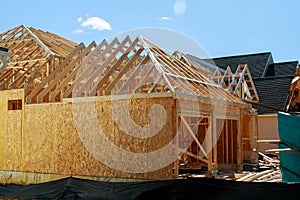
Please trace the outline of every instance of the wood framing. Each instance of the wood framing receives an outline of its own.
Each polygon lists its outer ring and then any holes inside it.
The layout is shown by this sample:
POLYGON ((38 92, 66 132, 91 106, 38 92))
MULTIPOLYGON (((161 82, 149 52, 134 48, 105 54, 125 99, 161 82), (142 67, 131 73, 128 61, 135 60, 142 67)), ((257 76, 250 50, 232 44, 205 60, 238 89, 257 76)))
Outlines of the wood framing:
MULTIPOLYGON (((121 40, 115 38, 110 41, 104 40, 98 44, 93 42, 86 47, 83 43, 77 44, 53 34, 21 25, 0 35, 0 45, 8 48, 12 55, 9 59, 7 68, 0 72, 0 84, 5 104, 1 111, 8 114, 7 108, 19 108, 18 102, 9 102, 13 106, 8 106, 5 97, 11 92, 22 91, 22 108, 18 116, 22 118, 11 124, 19 128, 11 131, 16 135, 16 157, 22 155, 21 163, 15 164, 11 167, 4 163, 0 164, 2 170, 12 169, 30 171, 34 170, 43 173, 95 176, 115 176, 131 178, 140 178, 163 179, 174 177, 178 177, 180 169, 206 167, 210 173, 221 165, 241 165, 243 161, 243 134, 248 126, 243 123, 244 115, 250 115, 251 106, 243 102, 241 98, 250 98, 244 90, 252 87, 255 96, 255 89, 247 65, 241 65, 234 76, 229 67, 224 74, 217 68, 214 74, 210 75, 208 69, 186 58, 178 51, 171 55, 144 37, 139 36, 133 40, 128 36, 121 40), (161 169, 145 173, 128 173, 113 169, 97 160, 83 143, 83 139, 79 137, 80 131, 73 125, 80 122, 84 132, 94 125, 88 118, 91 114, 84 106, 80 111, 80 121, 76 121, 73 106, 77 101, 85 105, 95 101, 95 106, 98 125, 104 128, 107 138, 120 148, 134 152, 154 152, 170 142, 173 146, 171 154, 166 156, 174 158, 171 164, 161 169), (137 129, 144 133, 152 120, 166 120, 164 126, 160 129, 154 124, 158 131, 157 135, 142 138, 130 136, 125 130, 137 129), (153 105, 163 106, 167 117, 164 119, 162 113, 153 113, 153 105), (129 118, 122 129, 113 115, 125 119, 129 118), (121 105, 129 102, 130 110, 124 110, 121 105), (63 158, 58 147, 68 156, 63 158), (113 107, 114 102, 119 103, 113 107), (233 80, 237 81, 235 86, 233 80)), ((86 131, 94 136, 89 141, 92 146, 97 137, 96 131, 86 131)), ((161 160, 167 155, 162 154, 155 159, 161 160)), ((112 162, 117 162, 118 155, 114 155, 112 162)), ((110 156, 109 150, 102 151, 110 156)), ((7 114, 9 120, 14 117, 7 114)), ((6 156, 9 151, 3 150, 6 156)), ((1 133, 4 138, 6 133, 1 133)))
MULTIPOLYGON (((77 47, 78 44, 56 35, 29 27, 22 25, 0 34, 0 46, 8 49, 11 55, 8 59, 6 69, 0 71, 0 89, 10 89, 25 88, 30 91, 36 87, 42 82, 44 78, 48 77, 73 49, 77 47)), ((27 90, 26 93, 30 93, 27 90)))

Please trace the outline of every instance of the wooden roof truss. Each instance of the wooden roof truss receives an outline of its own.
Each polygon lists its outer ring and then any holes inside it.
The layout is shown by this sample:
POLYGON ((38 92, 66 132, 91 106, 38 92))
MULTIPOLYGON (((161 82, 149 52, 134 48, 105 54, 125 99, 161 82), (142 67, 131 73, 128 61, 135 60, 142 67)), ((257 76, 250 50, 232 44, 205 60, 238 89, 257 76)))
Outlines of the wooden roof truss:
POLYGON ((259 98, 253 81, 251 75, 250 71, 247 64, 240 64, 237 69, 234 75, 233 76, 232 80, 228 89, 228 91, 241 98, 242 99, 243 99, 254 102, 258 102, 259 100, 259 98))
POLYGON ((77 45, 77 44, 56 35, 31 28, 26 27, 25 25, 21 25, 1 34, 0 35, 0 46, 7 48, 11 55, 8 59, 6 68, 0 71, 0 89, 5 89, 26 88, 33 89, 42 82, 44 78, 48 77, 63 60, 77 45))
MULTIPOLYGON (((151 42, 141 36, 132 41, 127 36, 121 43, 116 37, 107 47, 90 66, 83 68, 82 73, 77 76, 72 88, 72 96, 76 97, 95 96, 125 94, 141 93, 164 92, 169 92, 207 97, 207 98, 224 99, 224 95, 222 95, 223 89, 196 70, 186 64, 175 57, 167 53, 151 42)), ((232 97, 227 97, 231 101, 238 100, 232 97)), ((87 61, 93 57, 87 57, 87 61)))
POLYGON ((236 102, 240 102, 239 99, 225 92, 221 86, 208 78, 204 72, 194 67, 194 63, 187 59, 179 52, 172 55, 167 53, 147 39, 139 35, 133 42, 128 36, 120 42, 118 38, 114 38, 110 43, 104 40, 97 46, 93 41, 87 48, 82 44, 78 44, 53 34, 21 25, 10 30, 4 33, 0 34, 0 46, 8 49, 11 54, 8 60, 8 64, 7 68, 0 71, 0 89, 6 89, 25 88, 26 100, 27 103, 36 103, 62 101, 62 98, 110 95, 141 93, 166 92, 183 95, 191 95, 199 97, 236 102))
POLYGON ((184 53, 177 51, 173 52, 173 56, 179 59, 187 65, 198 70, 212 81, 221 87, 242 99, 254 102, 258 102, 259 98, 253 81, 248 67, 246 64, 240 64, 237 69, 233 74, 229 65, 223 74, 217 65, 215 71, 211 71, 212 69, 204 66, 200 63, 190 58, 186 57, 184 53))

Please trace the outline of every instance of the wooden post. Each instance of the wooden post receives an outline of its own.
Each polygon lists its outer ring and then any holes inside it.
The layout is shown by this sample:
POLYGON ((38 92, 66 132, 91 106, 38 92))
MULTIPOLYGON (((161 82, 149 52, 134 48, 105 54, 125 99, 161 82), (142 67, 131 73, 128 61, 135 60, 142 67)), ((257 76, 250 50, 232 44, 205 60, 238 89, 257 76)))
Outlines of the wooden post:
POLYGON ((234 138, 235 134, 233 133, 235 133, 234 128, 234 120, 230 120, 230 136, 231 134, 230 140, 231 146, 230 144, 231 148, 231 163, 234 163, 234 158, 236 155, 234 153, 234 147, 235 149, 234 145, 235 146, 234 142, 234 138))
POLYGON ((213 169, 212 156, 213 155, 212 152, 213 151, 212 142, 213 137, 212 134, 213 134, 212 131, 212 121, 214 121, 210 118, 212 118, 212 115, 209 119, 209 122, 210 126, 208 130, 207 129, 208 143, 208 149, 212 149, 211 150, 207 152, 208 166, 208 170, 207 177, 212 177, 212 173, 211 173, 213 169))
POLYGON ((229 146, 228 139, 229 136, 228 131, 229 131, 228 128, 228 119, 225 119, 225 146, 224 151, 225 149, 225 156, 226 154, 225 159, 225 163, 229 163, 229 151, 228 144, 229 146))
POLYGON ((174 145, 174 172, 173 177, 176 178, 177 178, 179 174, 179 170, 178 165, 179 167, 178 160, 178 154, 179 150, 178 145, 179 147, 178 134, 178 115, 176 98, 173 98, 173 116, 173 125, 174 123, 173 130, 173 134, 175 134, 176 139, 176 143, 174 145))
POLYGON ((211 114, 212 124, 212 133, 213 137, 212 144, 214 144, 213 149, 213 160, 214 166, 213 164, 213 169, 217 169, 218 168, 217 163, 218 159, 217 161, 217 139, 218 141, 217 134, 217 127, 216 118, 213 110, 211 114))
POLYGON ((242 123, 242 110, 240 107, 239 112, 239 121, 237 125, 238 126, 237 129, 238 130, 237 137, 237 164, 242 164, 243 162, 243 148, 242 144, 243 140, 242 129, 243 126, 242 125, 243 121, 242 123))

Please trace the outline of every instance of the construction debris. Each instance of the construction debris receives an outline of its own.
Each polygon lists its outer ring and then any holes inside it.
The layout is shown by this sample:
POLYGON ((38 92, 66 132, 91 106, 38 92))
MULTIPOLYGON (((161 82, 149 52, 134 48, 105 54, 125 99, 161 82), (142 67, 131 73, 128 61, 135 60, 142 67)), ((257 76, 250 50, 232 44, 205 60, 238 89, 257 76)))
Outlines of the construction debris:
POLYGON ((257 153, 261 156, 262 156, 263 160, 259 160, 259 168, 262 169, 268 169, 260 172, 244 172, 239 174, 235 174, 235 179, 233 179, 237 181, 254 182, 282 182, 282 178, 280 169, 279 168, 280 161, 277 159, 272 158, 260 152, 257 153))
MULTIPOLYGON (((281 183, 282 181, 282 177, 281 172, 279 168, 280 161, 277 159, 272 158, 260 152, 256 152, 263 158, 258 162, 258 167, 256 171, 244 171, 240 172, 226 171, 227 170, 221 171, 216 171, 216 173, 212 173, 212 177, 216 178, 217 179, 230 180, 248 182, 272 182, 281 183)), ((183 178, 192 177, 192 178, 196 177, 200 178, 207 177, 209 176, 202 174, 183 174, 178 178, 183 178)))

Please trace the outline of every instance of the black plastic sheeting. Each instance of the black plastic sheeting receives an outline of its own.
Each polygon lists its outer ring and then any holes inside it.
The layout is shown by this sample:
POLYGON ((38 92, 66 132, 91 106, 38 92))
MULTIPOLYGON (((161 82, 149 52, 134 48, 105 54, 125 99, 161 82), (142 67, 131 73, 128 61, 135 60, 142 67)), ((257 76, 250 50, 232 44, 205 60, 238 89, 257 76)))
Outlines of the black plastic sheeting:
POLYGON ((300 199, 300 184, 266 183, 251 183, 212 179, 202 178, 194 178, 159 181, 135 182, 109 182, 95 181, 72 178, 68 178, 40 184, 23 186, 18 186, 8 185, 0 186, 0 198, 36 199, 119 199, 123 200, 136 199, 148 200, 171 199, 177 200, 178 199, 219 199, 226 200, 249 199, 253 200, 264 199, 284 199, 282 200, 300 199))

